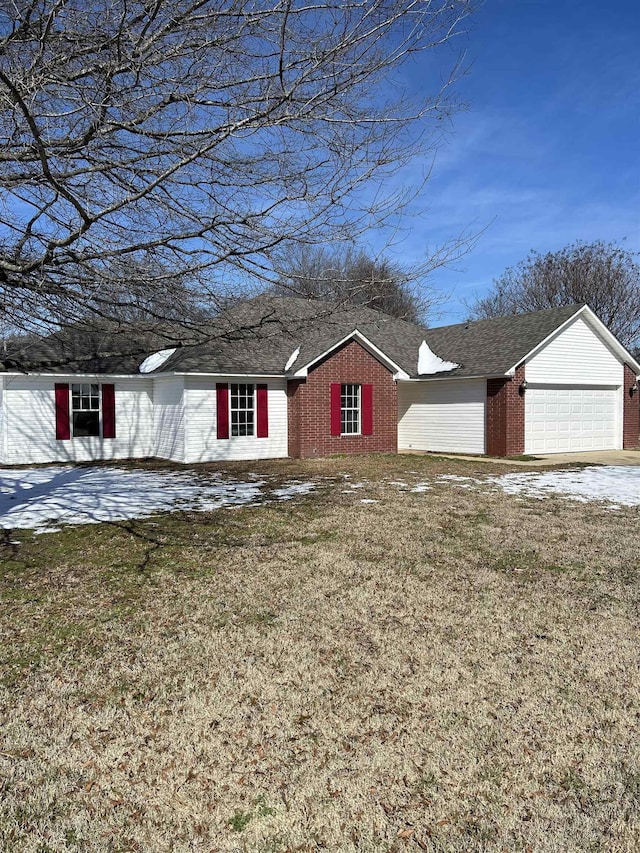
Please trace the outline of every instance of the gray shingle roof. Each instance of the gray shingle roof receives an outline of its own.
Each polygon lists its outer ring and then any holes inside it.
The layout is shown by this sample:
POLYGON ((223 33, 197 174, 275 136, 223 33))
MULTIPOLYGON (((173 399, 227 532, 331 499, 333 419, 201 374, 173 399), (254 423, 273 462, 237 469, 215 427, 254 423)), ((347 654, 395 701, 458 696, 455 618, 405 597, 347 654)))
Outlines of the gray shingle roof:
POLYGON ((100 321, 73 324, 46 336, 30 335, 9 340, 0 356, 0 372, 16 371, 27 372, 86 374, 137 374, 139 365, 148 353, 173 344, 167 343, 166 330, 152 328, 147 326, 100 321))
POLYGON ((398 319, 368 308, 334 304, 322 301, 283 297, 258 297, 232 309, 211 327, 211 338, 202 345, 179 350, 159 371, 280 374, 294 350, 300 347, 300 354, 291 368, 292 372, 312 362, 356 329, 410 376, 417 376, 418 349, 423 339, 441 359, 458 363, 460 367, 448 372, 447 376, 502 376, 582 306, 576 305, 508 317, 496 318, 429 329, 398 319))
MULTIPOLYGON (((301 352, 289 372, 293 372, 313 361, 357 329, 393 362, 413 378, 417 375, 418 350, 423 339, 440 358, 457 363, 461 366, 437 377, 502 376, 579 309, 578 305, 429 329, 394 318, 372 309, 290 297, 261 296, 236 305, 202 328, 202 343, 179 348, 156 372, 183 372, 267 375, 282 374, 291 355, 299 347, 301 352)), ((21 369, 55 372, 136 373, 145 355, 140 355, 140 337, 125 329, 97 330, 77 326, 46 338, 20 342, 21 346, 0 360, 3 370, 21 369)), ((175 338, 175 328, 170 336, 154 335, 148 339, 146 352, 176 345, 166 340, 175 338)))
POLYGON ((429 330, 426 340, 429 345, 441 358, 459 363, 461 367, 450 372, 450 376, 501 376, 525 358, 531 351, 578 311, 583 305, 576 304, 540 311, 458 324, 429 330))

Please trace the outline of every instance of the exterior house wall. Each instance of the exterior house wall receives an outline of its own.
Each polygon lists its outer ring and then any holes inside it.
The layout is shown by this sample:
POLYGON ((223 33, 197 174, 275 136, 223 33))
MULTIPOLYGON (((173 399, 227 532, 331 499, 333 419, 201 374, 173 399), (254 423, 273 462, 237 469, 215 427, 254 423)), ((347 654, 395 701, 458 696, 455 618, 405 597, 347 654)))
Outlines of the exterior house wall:
POLYGON ((623 449, 630 449, 640 447, 640 415, 639 396, 637 392, 633 395, 629 395, 629 389, 636 383, 636 374, 626 363, 624 366, 623 397, 623 449))
POLYGON ((183 462, 185 458, 185 431, 184 394, 185 380, 184 376, 153 377, 153 413, 154 435, 154 454, 159 457, 179 462, 183 462))
POLYGON ((519 389, 521 384, 525 379, 525 366, 521 364, 512 378, 488 379, 486 385, 487 396, 486 417, 486 453, 491 456, 514 456, 523 454, 525 446, 525 400, 519 389))
POLYGON ((4 464, 32 464, 52 462, 77 462, 109 459, 142 458, 153 455, 153 392, 151 379, 112 378, 107 376, 58 376, 30 374, 17 376, 10 375, 4 376, 4 459, 4 464), (104 439, 100 437, 77 437, 64 440, 56 440, 55 384, 60 382, 114 383, 115 389, 116 439, 104 439))
POLYGON ((400 382, 398 388, 399 410, 398 435, 398 445, 400 449, 481 454, 485 453, 485 422, 486 382, 482 380, 436 380, 419 382, 400 382))
POLYGON ((351 454, 377 452, 397 452, 398 388, 390 371, 385 367, 358 342, 351 340, 310 370, 306 380, 291 380, 288 384, 287 392, 289 403, 289 455, 293 457, 317 457, 343 453, 351 454), (359 384, 371 384, 373 388, 373 429, 371 435, 354 435, 332 436, 330 395, 332 383, 359 384))
POLYGON ((184 400, 184 427, 185 443, 184 462, 189 463, 211 461, 244 460, 287 457, 287 440, 288 442, 286 379, 268 379, 259 376, 251 377, 208 377, 186 376, 184 400), (218 439, 216 433, 216 416, 217 412, 216 387, 218 383, 234 383, 267 384, 268 426, 268 436, 263 438, 252 436, 231 436, 227 439, 218 439))
POLYGON ((578 317, 555 336, 538 352, 527 361, 527 383, 599 385, 620 385, 623 380, 623 366, 618 358, 602 339, 586 321, 578 317))

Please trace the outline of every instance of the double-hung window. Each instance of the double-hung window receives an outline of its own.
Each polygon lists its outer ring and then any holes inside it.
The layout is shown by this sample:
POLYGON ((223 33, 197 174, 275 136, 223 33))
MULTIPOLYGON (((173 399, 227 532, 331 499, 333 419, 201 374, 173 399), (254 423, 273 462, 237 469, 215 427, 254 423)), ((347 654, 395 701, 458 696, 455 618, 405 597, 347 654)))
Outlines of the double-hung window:
POLYGON ((230 383, 230 416, 231 436, 253 436, 255 433, 255 397, 253 384, 239 383, 230 383))
POLYGON ((71 407, 72 433, 73 437, 90 436, 100 436, 100 389, 98 383, 71 383, 71 407))
POLYGON ((216 428, 217 438, 224 440, 237 437, 269 438, 268 391, 268 384, 238 383, 216 383, 216 428))
POLYGON ((361 433, 361 386, 358 384, 341 384, 341 435, 356 435, 361 433))
POLYGON ((335 437, 362 436, 369 436, 373 434, 373 420, 374 389, 373 384, 339 383, 331 383, 330 390, 330 434, 335 437))

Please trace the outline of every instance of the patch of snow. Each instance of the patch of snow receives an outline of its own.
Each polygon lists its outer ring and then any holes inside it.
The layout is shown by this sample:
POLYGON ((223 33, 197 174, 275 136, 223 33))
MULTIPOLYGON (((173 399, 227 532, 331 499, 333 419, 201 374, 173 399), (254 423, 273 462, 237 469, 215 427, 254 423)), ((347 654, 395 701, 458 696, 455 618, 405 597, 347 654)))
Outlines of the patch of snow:
POLYGON ((272 495, 279 499, 306 493, 316 486, 311 483, 294 483, 273 491, 263 490, 265 479, 246 482, 223 479, 217 474, 195 479, 192 473, 132 470, 98 467, 51 466, 37 469, 0 469, 0 529, 28 528, 42 533, 57 530, 62 524, 71 525, 121 521, 152 516, 160 513, 180 511, 210 511, 221 507, 242 506, 264 502, 272 495))
POLYGON ((156 352, 148 356, 139 366, 139 372, 144 374, 154 371, 168 360, 175 352, 177 348, 171 348, 156 352))
POLYGON ((390 485, 391 485, 399 487, 407 487, 407 483, 403 481, 390 481, 390 485))
POLYGON ((366 487, 364 482, 360 482, 358 483, 348 483, 346 484, 351 489, 358 489, 366 487))
POLYGON ((430 375, 451 370, 461 366, 456 363, 445 361, 438 356, 433 352, 424 340, 419 348, 417 371, 418 375, 430 375))
POLYGON ((425 492, 432 489, 431 485, 427 483, 419 483, 411 489, 411 493, 420 493, 425 492))
POLYGON ((300 347, 298 347, 290 356, 286 363, 284 370, 287 371, 291 368, 296 361, 300 353, 300 347))
POLYGON ((438 479, 442 480, 459 481, 459 482, 468 481, 478 483, 483 481, 476 478, 471 477, 452 474, 442 474, 444 475, 439 475, 438 479))
POLYGON ((609 503, 611 509, 627 506, 640 506, 640 467, 628 466, 604 466, 584 468, 579 470, 569 470, 504 474, 498 477, 486 478, 501 488, 508 494, 519 494, 529 497, 543 499, 551 495, 561 495, 573 500, 582 502, 601 501, 609 503))
POLYGON ((360 503, 365 504, 374 504, 379 502, 378 500, 372 499, 362 499, 361 498, 360 503))
POLYGON ((316 484, 311 482, 305 482, 301 483, 297 482, 296 483, 292 483, 281 488, 272 490, 272 494, 280 500, 290 500, 296 496, 308 494, 309 493, 316 488, 316 484))

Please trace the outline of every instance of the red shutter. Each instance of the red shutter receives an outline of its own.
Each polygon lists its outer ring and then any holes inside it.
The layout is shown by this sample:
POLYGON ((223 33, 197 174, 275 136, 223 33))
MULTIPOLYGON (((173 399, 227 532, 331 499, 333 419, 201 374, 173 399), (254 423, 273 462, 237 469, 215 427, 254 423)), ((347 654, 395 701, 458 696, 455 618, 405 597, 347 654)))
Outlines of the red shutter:
POLYGON ((104 439, 115 439, 116 435, 115 402, 115 386, 112 384, 102 384, 101 388, 102 396, 102 435, 104 439))
POLYGON ((229 391, 228 384, 224 383, 216 383, 216 423, 217 439, 229 439, 229 391))
POLYGON ((361 387, 361 431, 363 435, 373 435, 373 385, 364 383, 361 387))
POLYGON ((341 383, 331 383, 331 436, 340 436, 342 431, 341 422, 341 383))
POLYGON ((268 437, 268 386, 265 384, 257 384, 256 389, 257 426, 257 438, 263 438, 268 437))
POLYGON ((56 440, 69 440, 71 436, 70 431, 69 399, 69 383, 55 383, 55 403, 56 425, 56 440))

